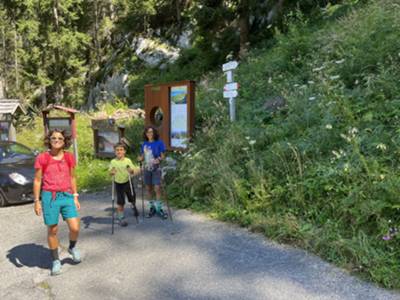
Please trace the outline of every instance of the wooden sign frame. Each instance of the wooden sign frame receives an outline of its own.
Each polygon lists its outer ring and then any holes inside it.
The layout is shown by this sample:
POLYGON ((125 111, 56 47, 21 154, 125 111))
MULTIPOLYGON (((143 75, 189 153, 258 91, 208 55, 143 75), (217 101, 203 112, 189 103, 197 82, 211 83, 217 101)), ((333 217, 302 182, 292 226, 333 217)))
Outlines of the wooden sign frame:
MULTIPOLYGON (((92 126, 93 130, 94 146, 95 156, 99 158, 111 158, 115 157, 115 154, 114 147, 116 143, 112 143, 113 145, 112 150, 108 151, 101 151, 100 146, 100 141, 101 133, 105 133, 105 132, 117 134, 118 136, 118 142, 122 142, 121 141, 125 136, 125 128, 123 127, 111 128, 93 128, 92 126)), ((104 134, 103 137, 105 138, 104 134)))

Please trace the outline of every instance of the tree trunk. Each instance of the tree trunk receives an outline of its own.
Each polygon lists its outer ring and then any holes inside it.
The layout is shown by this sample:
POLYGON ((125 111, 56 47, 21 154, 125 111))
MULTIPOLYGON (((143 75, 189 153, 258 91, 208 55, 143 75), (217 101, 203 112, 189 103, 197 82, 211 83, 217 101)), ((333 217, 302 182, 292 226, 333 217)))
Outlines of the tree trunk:
POLYGON ((15 77, 15 83, 16 91, 19 91, 19 73, 18 54, 17 52, 18 48, 18 36, 16 24, 14 21, 14 46, 15 44, 14 53, 14 59, 15 77))
POLYGON ((100 55, 100 44, 98 35, 99 29, 99 8, 98 1, 96 0, 94 2, 95 19, 94 30, 94 39, 93 37, 96 54, 96 62, 99 67, 100 65, 101 58, 100 55))
POLYGON ((181 15, 180 0, 175 0, 176 8, 176 16, 178 24, 179 28, 181 24, 181 15))
MULTIPOLYGON (((62 97, 61 76, 60 54, 60 50, 58 46, 57 45, 54 49, 55 67, 56 71, 55 78, 55 99, 56 103, 59 103, 62 97)), ((59 26, 59 19, 58 14, 59 8, 59 4, 58 0, 54 0, 53 5, 53 23, 55 30, 58 34, 60 33, 59 26)))
POLYGON ((47 94, 46 88, 45 86, 41 86, 41 100, 42 104, 41 104, 43 109, 47 107, 47 97, 46 92, 47 94))
POLYGON ((5 31, 3 26, 2 28, 2 48, 3 56, 2 73, 0 79, 2 82, 2 87, 0 91, 1 96, 0 97, 1 98, 6 98, 7 96, 7 92, 6 94, 7 88, 6 70, 7 60, 5 35, 5 31))
POLYGON ((283 7, 284 1, 285 0, 279 0, 270 11, 268 14, 267 18, 267 22, 270 24, 272 24, 276 19, 281 12, 283 7))
POLYGON ((249 9, 250 9, 248 0, 241 0, 239 4, 239 18, 238 22, 240 35, 240 46, 239 55, 240 57, 244 57, 247 53, 249 48, 249 9))

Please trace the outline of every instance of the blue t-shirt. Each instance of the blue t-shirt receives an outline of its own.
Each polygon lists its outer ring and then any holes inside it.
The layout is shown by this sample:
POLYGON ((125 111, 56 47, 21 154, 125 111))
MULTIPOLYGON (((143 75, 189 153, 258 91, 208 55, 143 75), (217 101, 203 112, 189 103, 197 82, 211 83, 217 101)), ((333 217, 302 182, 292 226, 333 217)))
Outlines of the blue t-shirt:
POLYGON ((157 141, 150 142, 146 141, 142 144, 141 149, 141 153, 144 157, 144 167, 149 171, 153 171, 159 168, 159 163, 154 161, 162 155, 160 154, 165 152, 165 148, 164 144, 161 140, 157 140, 157 141))
POLYGON ((146 141, 141 145, 141 151, 140 149, 141 154, 144 154, 145 147, 149 152, 150 149, 154 159, 156 159, 160 157, 162 152, 163 154, 165 151, 165 146, 162 140, 157 140, 152 142, 146 141))

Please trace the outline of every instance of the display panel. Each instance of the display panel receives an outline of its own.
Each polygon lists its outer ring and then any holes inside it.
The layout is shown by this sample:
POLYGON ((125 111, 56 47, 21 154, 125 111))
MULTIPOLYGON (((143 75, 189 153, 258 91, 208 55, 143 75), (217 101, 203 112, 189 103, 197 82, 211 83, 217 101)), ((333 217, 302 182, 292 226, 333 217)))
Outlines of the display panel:
POLYGON ((99 153, 104 154, 114 154, 114 145, 118 143, 119 141, 119 134, 118 132, 110 131, 103 131, 99 130, 97 133, 98 151, 99 153))
POLYGON ((72 134, 71 133, 71 122, 69 118, 49 118, 48 121, 48 127, 49 131, 56 129, 65 130, 68 135, 72 134))
POLYGON ((9 137, 9 129, 10 123, 7 121, 0 121, 0 141, 8 141, 9 137))
POLYGON ((177 86, 175 87, 171 87, 170 92, 170 109, 171 113, 170 136, 170 144, 172 147, 183 148, 187 148, 188 130, 188 115, 187 100, 188 90, 187 86, 177 86))

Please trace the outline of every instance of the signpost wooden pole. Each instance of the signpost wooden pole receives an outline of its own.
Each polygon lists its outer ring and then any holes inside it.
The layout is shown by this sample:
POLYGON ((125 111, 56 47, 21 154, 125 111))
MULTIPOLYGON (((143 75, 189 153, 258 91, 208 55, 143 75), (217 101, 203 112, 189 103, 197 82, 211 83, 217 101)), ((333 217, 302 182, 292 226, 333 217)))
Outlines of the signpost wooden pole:
POLYGON ((71 123, 71 134, 73 142, 73 149, 76 162, 77 165, 78 163, 78 151, 77 134, 77 129, 75 115, 74 113, 70 113, 71 123))

